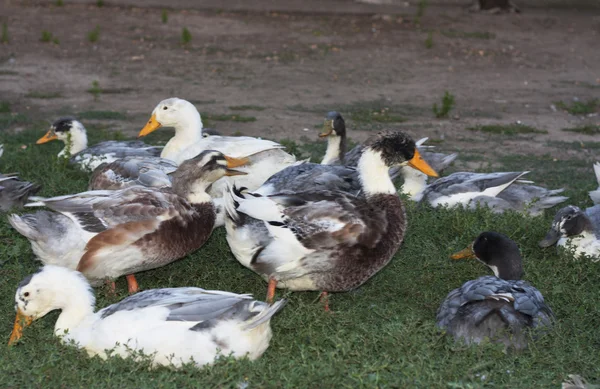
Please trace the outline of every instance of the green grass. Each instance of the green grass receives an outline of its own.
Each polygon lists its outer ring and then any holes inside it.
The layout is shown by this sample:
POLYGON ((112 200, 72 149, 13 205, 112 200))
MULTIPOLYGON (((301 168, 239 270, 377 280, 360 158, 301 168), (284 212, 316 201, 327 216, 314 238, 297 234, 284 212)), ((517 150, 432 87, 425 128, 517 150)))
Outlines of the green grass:
POLYGON ((232 110, 245 110, 262 111, 266 109, 265 107, 254 105, 240 105, 238 106, 230 106, 229 109, 232 110))
POLYGON ((228 121, 239 122, 243 123, 256 121, 256 118, 251 116, 246 116, 235 114, 218 114, 202 113, 201 115, 204 123, 209 123, 215 121, 228 121))
POLYGON ((491 125, 481 125, 467 128, 467 130, 497 135, 507 135, 530 134, 547 134, 547 130, 540 130, 533 127, 527 125, 517 124, 499 125, 501 124, 493 124, 491 125))
POLYGON ((0 101, 0 113, 10 113, 11 111, 10 102, 0 101))
POLYGON ((433 103, 432 110, 436 118, 447 118, 449 113, 453 109, 455 102, 455 97, 450 92, 446 91, 443 96, 441 106, 439 109, 437 103, 433 103))
POLYGON ((161 13, 161 20, 163 24, 166 24, 168 21, 168 14, 167 10, 163 9, 161 13))
POLYGON ((63 95, 59 92, 49 92, 31 91, 25 95, 26 98, 43 99, 48 99, 61 98, 62 96, 63 95))
POLYGON ((124 120, 128 117, 126 115, 120 112, 114 111, 99 111, 92 110, 88 111, 83 111, 78 113, 77 116, 78 119, 99 120, 124 120))
POLYGON ((64 1, 62 0, 56 0, 55 3, 55 5, 60 7, 64 5, 64 1))
POLYGON ((188 27, 184 27, 182 30, 181 39, 181 43, 185 45, 189 44, 191 42, 192 38, 192 36, 190 32, 187 28, 188 27))
POLYGON ((5 22, 3 22, 2 25, 2 31, 0 37, 0 42, 3 43, 8 43, 9 41, 8 24, 5 22))
POLYGON ((92 83, 91 89, 90 87, 87 91, 87 92, 93 95, 96 100, 98 99, 100 95, 103 91, 102 88, 100 88, 99 82, 96 80, 95 79, 92 83))
POLYGON ((600 108, 600 99, 592 99, 585 101, 574 101, 569 104, 561 101, 555 103, 556 107, 566 111, 573 115, 584 115, 598 112, 600 108))
POLYGON ((427 37, 425 41, 425 46, 428 50, 429 49, 433 48, 434 43, 433 42, 433 32, 429 31, 431 32, 428 32, 427 37))
POLYGON ((104 5, 104 1, 102 0, 97 0, 96 3, 97 7, 103 7, 104 5))
POLYGON ((600 126, 596 125, 584 125, 586 126, 582 126, 573 128, 566 128, 562 131, 573 132, 588 135, 595 135, 600 134, 600 126))
MULTIPOLYGON (((0 347, 0 387, 139 388, 219 387, 224 388, 316 388, 336 387, 355 388, 393 387, 402 388, 558 388, 568 374, 580 374, 594 384, 600 381, 598 285, 600 267, 583 260, 571 261, 559 255, 553 249, 541 250, 536 246, 550 225, 553 211, 540 218, 526 218, 513 213, 497 215, 483 209, 475 212, 440 210, 408 205, 409 225, 404 243, 389 265, 358 289, 352 292, 331 294, 330 303, 334 314, 326 314, 316 301, 318 292, 288 293, 278 289, 277 298, 289 297, 289 304, 272 320, 273 338, 267 352, 257 361, 222 359, 214 366, 198 370, 189 366, 179 371, 162 368, 150 371, 146 364, 115 358, 104 361, 62 344, 52 335, 57 313, 50 313, 25 330, 23 339, 14 347, 0 347), (558 318, 555 328, 522 353, 504 352, 501 346, 467 347, 454 343, 435 328, 435 312, 446 294, 466 281, 491 272, 477 261, 451 261, 447 256, 467 245, 484 229, 506 233, 518 243, 524 256, 525 278, 542 292, 558 318)), ((183 286, 194 286, 254 294, 258 298, 264 298, 267 286, 262 279, 236 262, 228 248, 223 229, 218 229, 202 249, 166 267, 137 274, 141 289, 183 286)), ((63 146, 58 141, 39 146, 33 143, 47 130, 47 123, 34 124, 20 133, 7 133, 0 121, 0 143, 4 143, 2 171, 19 171, 22 177, 43 185, 42 197, 86 190, 88 175, 58 161, 56 155, 63 146)), ((586 192, 595 186, 591 164, 595 158, 555 161, 552 155, 538 157, 526 154, 500 157, 499 162, 505 170, 532 170, 528 178, 551 187, 565 186, 573 204, 590 205, 586 192)), ((3 216, 0 220, 0 294, 0 322, 6 342, 14 320, 14 293, 19 282, 38 268, 28 241, 14 231, 3 216)), ((101 289, 97 291, 97 307, 103 307, 126 297, 125 279, 118 279, 118 297, 109 296, 101 289)), ((112 134, 101 131, 89 131, 91 145, 112 134)), ((322 141, 307 145, 293 144, 299 151, 325 145, 322 141)))
POLYGON ((97 42, 100 36, 100 28, 97 24, 97 26, 87 34, 87 38, 89 42, 93 43, 97 42))
POLYGON ((59 39, 52 34, 51 32, 45 30, 43 31, 42 31, 40 40, 41 42, 50 43, 59 44, 59 39))

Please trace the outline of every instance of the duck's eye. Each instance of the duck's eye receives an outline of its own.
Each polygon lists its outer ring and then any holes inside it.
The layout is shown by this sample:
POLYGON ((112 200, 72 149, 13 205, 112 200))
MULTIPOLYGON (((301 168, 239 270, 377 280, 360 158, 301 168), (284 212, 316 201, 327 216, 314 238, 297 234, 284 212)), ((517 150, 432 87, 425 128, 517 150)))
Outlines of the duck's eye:
POLYGON ((24 297, 29 297, 30 293, 29 292, 25 292, 24 295, 24 297))
POLYGON ((169 108, 166 106, 162 108, 164 109, 162 110, 166 110, 169 108))
POLYGON ((569 220, 572 218, 572 215, 567 215, 566 219, 569 220))

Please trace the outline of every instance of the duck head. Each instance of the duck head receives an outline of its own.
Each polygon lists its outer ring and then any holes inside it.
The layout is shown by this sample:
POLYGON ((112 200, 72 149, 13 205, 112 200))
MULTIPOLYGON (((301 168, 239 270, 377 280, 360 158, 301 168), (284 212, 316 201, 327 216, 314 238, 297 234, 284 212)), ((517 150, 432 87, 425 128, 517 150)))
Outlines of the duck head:
POLYGON ((505 235, 495 232, 482 232, 470 246, 463 250, 452 255, 451 258, 455 260, 466 258, 475 258, 489 267, 497 277, 507 280, 520 280, 523 274, 521 254, 516 243, 505 235))
POLYGON ((161 101, 154 109, 150 118, 142 130, 139 132, 138 137, 142 137, 147 135, 162 127, 174 127, 176 132, 185 130, 190 131, 197 131, 201 137, 202 129, 202 122, 199 112, 193 104, 186 100, 174 97, 161 101))
POLYGON ((175 172, 171 173, 172 181, 172 185, 174 192, 186 198, 192 203, 196 203, 210 201, 210 198, 206 192, 212 183, 225 176, 234 176, 248 174, 233 168, 242 166, 249 162, 248 158, 233 158, 225 155, 218 151, 212 150, 205 150, 197 156, 182 163, 175 172))
POLYGON ((87 137, 86 130, 82 123, 71 117, 63 117, 55 121, 45 135, 36 141, 36 144, 43 144, 55 140, 60 140, 65 144, 65 148, 60 152, 59 157, 68 153, 71 155, 75 154, 87 148, 87 137))
POLYGON ((540 247, 545 248, 554 245, 561 238, 566 238, 578 235, 586 231, 592 231, 593 229, 591 222, 585 213, 578 207, 570 205, 559 210, 555 216, 550 229, 543 240, 538 243, 540 247))

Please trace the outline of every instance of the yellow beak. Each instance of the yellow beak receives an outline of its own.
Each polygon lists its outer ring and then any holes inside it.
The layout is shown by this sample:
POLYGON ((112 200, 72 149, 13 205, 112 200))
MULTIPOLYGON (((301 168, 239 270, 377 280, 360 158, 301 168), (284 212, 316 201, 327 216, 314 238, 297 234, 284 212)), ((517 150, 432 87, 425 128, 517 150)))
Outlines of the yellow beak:
POLYGON ((9 346, 12 345, 22 337, 23 329, 27 327, 32 323, 34 318, 31 316, 27 316, 18 308, 13 328, 8 344, 9 346))
POLYGON ((233 168, 245 165, 249 162, 249 159, 245 157, 241 158, 236 158, 225 156, 225 158, 227 162, 227 169, 225 175, 228 176, 246 175, 247 173, 242 171, 231 169, 233 168))
POLYGON ((409 166, 418 170, 429 176, 436 177, 440 177, 437 173, 422 157, 417 149, 416 149, 413 157, 408 163, 409 166))
POLYGON ((471 246, 468 247, 458 252, 453 254, 450 259, 457 260, 465 258, 474 258, 476 257, 471 244, 471 246))
POLYGON ((327 137, 332 134, 333 130, 334 130, 333 125, 333 120, 325 120, 325 122, 323 128, 323 132, 319 134, 319 137, 324 138, 322 137, 327 137))
POLYGON ((156 120, 156 115, 152 114, 151 118, 149 120, 142 130, 139 132, 138 137, 142 137, 147 135, 153 132, 162 126, 162 124, 156 120))
POLYGON ((36 144, 41 144, 45 143, 58 139, 58 138, 54 131, 53 130, 49 130, 45 135, 36 141, 36 144))

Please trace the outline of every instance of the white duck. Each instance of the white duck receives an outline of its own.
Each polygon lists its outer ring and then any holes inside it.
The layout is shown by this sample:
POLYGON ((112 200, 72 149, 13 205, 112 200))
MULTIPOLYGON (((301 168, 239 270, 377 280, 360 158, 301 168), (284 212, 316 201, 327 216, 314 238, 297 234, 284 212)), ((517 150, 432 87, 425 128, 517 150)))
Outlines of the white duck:
POLYGON ((65 145, 64 149, 57 155, 60 157, 70 158, 70 163, 79 165, 82 169, 91 171, 103 163, 115 161, 117 159, 128 156, 147 157, 153 157, 158 156, 161 152, 162 148, 157 146, 151 146, 139 141, 108 141, 102 142, 88 148, 88 142, 86 130, 82 123, 71 117, 65 117, 57 120, 53 123, 47 133, 41 138, 37 140, 36 144, 43 144, 57 139, 62 141, 65 145))
POLYGON ((272 334, 269 319, 284 306, 285 300, 281 300, 271 305, 253 299, 251 295, 207 290, 191 287, 156 289, 141 292, 94 313, 95 298, 89 284, 81 273, 61 267, 47 265, 38 272, 27 277, 19 284, 15 297, 17 314, 9 345, 20 339, 24 328, 53 310, 61 310, 55 325, 54 333, 64 342, 85 349, 90 356, 97 355, 104 359, 108 358, 107 350, 113 350, 116 355, 140 359, 140 352, 152 359, 152 366, 169 366, 177 368, 190 362, 199 367, 213 363, 218 356, 248 357, 251 361, 259 358, 268 347, 272 334))
POLYGON ((594 171, 597 183, 598 183, 598 188, 594 190, 589 192, 590 197, 594 203, 595 204, 600 204, 600 162, 596 162, 593 166, 594 171))

